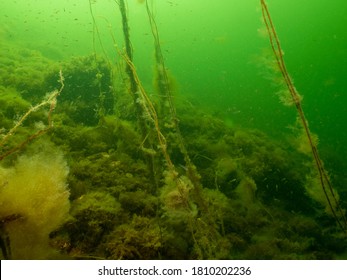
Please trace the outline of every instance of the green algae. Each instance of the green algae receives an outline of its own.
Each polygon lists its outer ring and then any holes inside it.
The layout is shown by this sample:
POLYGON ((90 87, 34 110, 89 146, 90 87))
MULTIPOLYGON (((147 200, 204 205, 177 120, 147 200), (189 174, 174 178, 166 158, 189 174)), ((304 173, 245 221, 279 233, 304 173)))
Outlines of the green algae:
MULTIPOLYGON (((94 55, 78 56, 58 62, 43 57, 41 53, 23 48, 1 45, 5 55, 1 58, 0 83, 1 126, 3 134, 11 128, 16 117, 24 114, 30 106, 43 99, 47 92, 59 87, 58 74, 62 68, 65 85, 64 90, 58 97, 58 102, 53 117, 54 126, 45 137, 63 150, 69 167, 67 179, 70 193, 70 219, 58 228, 51 229, 50 245, 62 254, 55 258, 96 259, 327 259, 344 258, 346 249, 344 236, 338 231, 334 220, 327 209, 312 172, 314 168, 310 159, 298 151, 292 137, 281 141, 272 138, 263 131, 239 126, 236 122, 220 118, 220 114, 201 109, 187 98, 183 88, 180 94, 174 93, 177 115, 173 121, 167 114, 168 108, 157 102, 163 96, 156 96, 161 79, 156 72, 153 91, 149 95, 155 110, 166 113, 158 118, 160 131, 167 141, 167 152, 176 170, 170 169, 157 139, 158 127, 153 126, 153 120, 146 116, 146 136, 141 130, 138 117, 135 107, 141 100, 130 95, 126 76, 119 65, 110 67, 110 61, 94 55), (182 142, 186 147, 191 162, 189 166, 182 150, 182 142), (182 139, 178 138, 174 122, 178 122, 182 139), (148 158, 152 159, 150 167, 148 158)), ((38 112, 34 112, 11 140, 10 146, 33 133, 37 124, 46 120, 47 113, 47 109, 38 112)), ((13 158, 28 151, 29 147, 12 154, 13 158)), ((346 192, 339 191, 340 201, 346 201, 346 192)), ((1 178, 0 187, 6 186, 6 180, 1 178)), ((10 223, 3 223, 1 229, 9 227, 10 223)), ((337 181, 343 180, 343 174, 338 174, 337 181)), ((15 159, 10 159, 7 165, 14 164, 15 159)))

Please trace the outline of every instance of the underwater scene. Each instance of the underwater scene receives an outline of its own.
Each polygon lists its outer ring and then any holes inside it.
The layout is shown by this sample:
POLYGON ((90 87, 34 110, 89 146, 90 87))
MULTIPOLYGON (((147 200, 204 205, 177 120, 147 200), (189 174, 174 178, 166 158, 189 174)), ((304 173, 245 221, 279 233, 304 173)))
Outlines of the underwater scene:
POLYGON ((165 259, 235 259, 248 260, 275 259, 288 260, 347 259, 347 128, 346 124, 347 108, 347 3, 343 0, 246 0, 16 0, 0 2, 0 259, 131 259, 142 260, 165 259))

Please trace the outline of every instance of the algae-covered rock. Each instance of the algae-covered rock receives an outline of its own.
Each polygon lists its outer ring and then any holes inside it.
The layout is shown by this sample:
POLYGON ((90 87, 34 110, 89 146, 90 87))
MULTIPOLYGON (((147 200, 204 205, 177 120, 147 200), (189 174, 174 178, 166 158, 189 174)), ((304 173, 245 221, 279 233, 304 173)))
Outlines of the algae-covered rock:
POLYGON ((64 61, 58 68, 54 68, 45 78, 43 85, 49 90, 53 90, 57 85, 57 74, 61 68, 65 82, 64 92, 60 95, 59 100, 62 103, 60 107, 62 111, 69 115, 69 117, 79 124, 90 125, 95 125, 105 116, 113 112, 114 104, 114 100, 111 77, 111 70, 106 61, 92 55, 84 57, 75 57, 68 61, 64 61))
MULTIPOLYGON (((232 121, 225 121, 205 110, 200 109, 181 96, 174 99, 178 116, 160 115, 155 120, 136 113, 133 95, 129 94, 127 76, 121 69, 111 69, 109 62, 94 55, 72 58, 57 64, 43 57, 40 53, 22 49, 12 50, 1 45, 7 55, 0 58, 0 63, 4 66, 0 71, 0 125, 2 138, 13 126, 13 122, 48 92, 60 86, 58 81, 59 69, 63 72, 65 88, 57 98, 56 107, 51 116, 52 126, 44 139, 50 139, 66 153, 70 174, 64 160, 46 146, 35 153, 31 146, 19 147, 17 164, 14 156, 11 161, 3 162, 0 171, 0 238, 6 241, 8 235, 14 258, 54 258, 49 243, 71 258, 107 259, 311 259, 344 257, 343 239, 337 234, 334 220, 317 204, 325 202, 309 157, 298 153, 293 147, 297 142, 276 141, 259 130, 240 127, 232 121), (66 181, 69 185, 71 205, 70 218, 66 221, 69 202, 66 181), (14 188, 28 183, 28 187, 14 193, 14 188), (52 218, 52 223, 47 223, 47 217, 52 218), (45 201, 42 207, 38 200, 45 201)), ((47 122, 47 113, 45 109, 33 113, 1 149, 1 153, 19 144, 47 122)), ((160 106, 149 88, 147 105, 156 112, 160 106)), ((345 196, 339 194, 342 206, 345 196)), ((342 185, 343 173, 339 175, 342 185)), ((11 252, 5 250, 6 258, 11 252)))
POLYGON ((77 199, 72 203, 71 214, 74 219, 68 222, 64 227, 64 231, 68 232, 70 246, 67 250, 73 250, 73 253, 82 256, 85 254, 93 253, 96 249, 103 241, 103 237, 111 231, 116 224, 117 224, 121 214, 121 207, 118 201, 109 194, 104 192, 94 191, 86 194, 77 199))
POLYGON ((160 257, 160 251, 163 246, 163 231, 155 219, 134 215, 128 224, 123 224, 118 227, 111 233, 110 233, 104 246, 107 258, 110 259, 156 259, 160 257))
POLYGON ((44 83, 46 75, 55 64, 52 60, 45 58, 39 51, 28 49, 14 45, 4 43, 0 43, 0 49, 1 53, 0 60, 0 84, 3 86, 15 88, 20 91, 25 97, 40 96, 40 98, 36 101, 40 100, 45 91, 42 86, 44 83))

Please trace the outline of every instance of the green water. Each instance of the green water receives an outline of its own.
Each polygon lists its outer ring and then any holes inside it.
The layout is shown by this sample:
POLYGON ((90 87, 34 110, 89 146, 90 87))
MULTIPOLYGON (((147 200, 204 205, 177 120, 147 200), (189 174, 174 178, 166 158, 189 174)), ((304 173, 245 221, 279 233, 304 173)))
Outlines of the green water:
MULTIPOLYGON (((182 94, 193 96, 197 103, 208 106, 212 110, 217 111, 226 118, 246 126, 261 128, 269 132, 285 131, 284 127, 293 122, 293 114, 277 102, 264 72, 257 58, 262 55, 262 50, 269 47, 267 39, 259 36, 258 31, 262 26, 259 1, 218 0, 214 2, 193 0, 187 1, 155 1, 155 13, 167 66, 177 79, 182 94)), ((307 1, 303 2, 298 1, 269 1, 271 13, 285 53, 285 59, 290 73, 298 90, 304 97, 304 108, 311 125, 312 130, 319 134, 323 144, 338 147, 343 154, 346 135, 343 118, 346 114, 345 104, 346 72, 346 33, 344 29, 347 20, 344 16, 347 10, 345 1, 307 1)), ((68 58, 72 55, 84 55, 92 52, 93 25, 90 12, 89 1, 18 1, 1 3, 1 32, 2 40, 20 44, 40 51, 45 55, 54 59, 68 58)), ((137 67, 144 82, 151 83, 151 66, 153 62, 152 40, 144 4, 134 0, 128 2, 131 35, 137 67)), ((111 32, 121 47, 122 43, 120 16, 114 1, 90 1, 104 46, 111 59, 116 55, 110 34, 111 32)))
MULTIPOLYGON (((231 129, 256 129, 266 134, 274 141, 291 145, 297 113, 294 107, 283 106, 276 94, 279 85, 272 81, 276 74, 268 70, 265 64, 271 58, 271 49, 262 19, 260 0, 218 0, 214 1, 196 0, 149 0, 159 33, 161 47, 167 68, 175 81, 174 101, 184 120, 200 122, 193 117, 198 111, 197 118, 207 115, 217 119, 231 129)), ((311 131, 319 137, 319 150, 328 172, 343 198, 347 198, 346 183, 347 133, 346 124, 347 108, 347 34, 345 28, 347 24, 347 5, 345 0, 300 1, 296 0, 268 0, 267 4, 280 41, 288 71, 298 91, 303 97, 302 106, 311 131)), ((34 51, 54 64, 59 66, 63 74, 70 71, 68 62, 75 58, 96 54, 113 65, 124 63, 118 52, 124 44, 119 6, 115 0, 52 1, 42 0, 18 0, 0 2, 0 47, 14 50, 18 49, 34 51)), ((157 100, 155 89, 152 84, 155 65, 153 39, 148 19, 145 1, 127 0, 127 12, 130 29, 130 36, 134 53, 134 63, 142 83, 153 100, 157 100)), ((208 176, 209 169, 205 165, 210 159, 219 172, 223 165, 218 159, 226 157, 220 151, 224 146, 215 147, 205 154, 206 163, 196 161, 205 182, 214 181, 208 176)), ((84 119, 92 110, 84 114, 72 108, 75 104, 71 92, 69 98, 69 80, 77 83, 77 77, 66 77, 66 87, 62 94, 62 102, 70 102, 71 107, 61 107, 69 114, 80 114, 73 121, 84 119)), ((295 180, 303 179, 304 175, 295 174, 300 167, 292 165, 295 180)), ((223 128, 220 135, 216 135, 209 141, 221 139, 229 132, 223 128)), ((92 146, 96 151, 111 153, 111 145, 103 149, 92 146)), ((183 165, 183 160, 178 156, 171 154, 177 165, 183 165)), ((5 56, 3 51, 0 56, 3 66, 8 67, 5 56)), ((183 133, 189 131, 189 125, 182 123, 183 133)), ((73 152, 66 158, 73 157, 76 150, 76 145, 70 147, 73 152)), ((53 141, 64 147, 70 145, 59 140, 53 141)), ((238 257, 245 258, 259 255, 249 253, 238 257)), ((32 91, 21 88, 23 97, 32 91)), ((72 186, 84 188, 70 178, 72 186)), ((34 92, 35 98, 26 97, 30 101, 38 99, 34 92)), ((259 192, 261 184, 255 179, 259 192)), ((84 192, 76 190, 75 197, 84 192)), ((11 83, 6 81, 6 87, 10 89, 11 83)), ((61 123, 70 123, 62 117, 61 123)), ((129 254, 129 258, 142 258, 129 254)), ((58 85, 48 85, 50 90, 58 85)), ((80 169, 72 167, 72 173, 80 169)), ((188 256, 177 254, 177 258, 188 256)), ((12 83, 14 89, 18 83, 12 83)), ((110 103, 106 108, 114 106, 110 103)), ((288 165, 293 163, 288 159, 288 165)), ((260 174, 253 174, 255 178, 260 174)), ((217 124, 210 126, 216 128, 217 124)))

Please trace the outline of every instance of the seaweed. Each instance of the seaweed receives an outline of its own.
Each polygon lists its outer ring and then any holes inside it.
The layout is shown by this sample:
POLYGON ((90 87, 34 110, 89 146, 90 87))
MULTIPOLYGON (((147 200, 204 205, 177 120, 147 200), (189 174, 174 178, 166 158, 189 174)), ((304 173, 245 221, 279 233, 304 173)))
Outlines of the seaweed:
MULTIPOLYGON (((284 92, 284 97, 281 98, 285 105, 295 105, 298 117, 298 122, 300 122, 302 130, 299 137, 307 139, 299 142, 305 144, 300 144, 299 148, 302 152, 307 153, 311 152, 316 170, 317 174, 313 175, 319 183, 325 199, 324 201, 316 196, 317 190, 308 192, 311 194, 315 194, 316 198, 323 203, 327 203, 327 207, 339 226, 343 232, 347 233, 347 221, 344 210, 341 208, 337 194, 333 187, 331 180, 324 166, 317 148, 318 141, 318 137, 310 131, 308 121, 304 113, 301 102, 302 98, 296 89, 288 72, 286 66, 283 56, 283 52, 265 0, 261 0, 261 4, 263 19, 264 20, 269 37, 271 47, 279 70, 282 75, 286 89, 284 92)), ((316 182, 310 185, 316 185, 316 182)))
MULTIPOLYGON (((70 58, 60 63, 64 77, 56 81, 57 63, 42 58, 27 69, 31 78, 44 60, 47 70, 32 84, 25 81, 29 92, 20 93, 23 85, 15 79, 0 88, 2 138, 1 155, 7 158, 0 163, 0 193, 6 193, 8 184, 20 191, 12 196, 1 196, 0 223, 0 244, 3 258, 140 259, 300 259, 345 258, 344 236, 338 231, 331 207, 325 203, 326 197, 316 191, 321 189, 321 182, 310 157, 301 151, 312 151, 312 147, 305 137, 292 141, 276 141, 261 131, 229 124, 204 110, 195 107, 183 96, 180 101, 174 98, 175 92, 161 52, 159 33, 152 10, 147 2, 143 6, 147 11, 154 42, 155 57, 154 89, 161 97, 155 100, 142 81, 133 58, 128 20, 125 1, 118 1, 121 14, 126 51, 116 48, 115 56, 121 60, 123 68, 97 55, 95 48, 92 55, 70 58), (60 190, 60 202, 50 199, 53 194, 39 182, 49 181, 52 164, 64 174, 50 187, 60 190), (34 215, 27 214, 40 209, 30 204, 36 199, 58 211, 61 219, 51 218, 57 211, 40 213, 42 220, 55 222, 38 225, 34 215), (42 99, 46 90, 52 90, 58 85, 60 89, 47 99, 42 99), (9 209, 17 198, 23 201, 21 209, 9 209), (45 135, 42 142, 36 141, 42 128, 45 135), (18 180, 31 182, 33 191, 18 180), (20 115, 18 126, 12 124, 16 115, 20 115), (38 129, 36 123, 45 121, 47 125, 38 129), (18 170, 19 162, 23 172, 13 174, 13 170, 18 170), (35 232, 40 235, 40 245, 35 240, 35 232), (28 248, 33 248, 33 254, 28 253, 28 248), (44 142, 53 142, 49 148, 44 142), (18 249, 24 243, 24 250, 18 249), (26 234, 32 238, 22 238, 26 234)), ((8 64, 17 64, 22 58, 13 56, 8 64)), ((334 191, 328 199, 338 200, 338 194, 334 191)), ((97 21, 89 2, 94 25, 97 21)), ((315 136, 310 135, 315 148, 315 136)), ((301 103, 295 98, 294 106, 301 103)), ((343 202, 343 193, 339 193, 343 202)))

